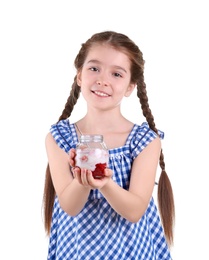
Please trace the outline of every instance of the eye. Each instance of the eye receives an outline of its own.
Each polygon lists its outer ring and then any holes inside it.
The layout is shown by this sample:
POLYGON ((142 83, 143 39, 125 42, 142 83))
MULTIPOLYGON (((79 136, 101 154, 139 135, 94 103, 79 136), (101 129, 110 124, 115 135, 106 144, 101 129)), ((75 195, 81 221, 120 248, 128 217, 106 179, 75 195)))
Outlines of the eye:
POLYGON ((89 69, 92 71, 99 71, 99 69, 95 67, 90 67, 89 69))
POLYGON ((116 72, 117 73, 113 73, 114 76, 117 77, 122 77, 122 75, 121 74, 116 72))

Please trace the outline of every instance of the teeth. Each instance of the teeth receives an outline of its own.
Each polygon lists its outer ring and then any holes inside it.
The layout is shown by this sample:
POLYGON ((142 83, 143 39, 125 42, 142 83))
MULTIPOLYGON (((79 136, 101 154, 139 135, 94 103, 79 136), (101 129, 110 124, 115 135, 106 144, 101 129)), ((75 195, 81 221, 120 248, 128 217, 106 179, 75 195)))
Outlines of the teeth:
POLYGON ((98 91, 94 91, 94 93, 100 96, 106 96, 106 97, 110 95, 103 93, 102 93, 98 91))

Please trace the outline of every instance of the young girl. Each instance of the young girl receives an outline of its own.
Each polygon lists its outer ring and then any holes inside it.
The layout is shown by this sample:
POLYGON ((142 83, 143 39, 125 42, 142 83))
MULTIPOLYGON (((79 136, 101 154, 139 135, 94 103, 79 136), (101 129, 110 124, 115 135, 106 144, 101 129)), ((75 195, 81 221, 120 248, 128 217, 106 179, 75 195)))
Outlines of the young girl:
POLYGON ((95 34, 83 44, 74 62, 77 72, 67 102, 58 122, 52 125, 46 137, 46 148, 48 159, 44 195, 45 229, 50 238, 49 244, 48 259, 105 260, 115 259, 126 260, 154 260, 171 259, 169 248, 173 242, 174 204, 172 188, 168 177, 165 171, 165 167, 161 144, 163 133, 156 128, 153 116, 149 107, 144 78, 144 61, 141 52, 134 42, 125 35, 111 31, 107 31, 95 34), (104 177, 100 179, 94 178, 91 171, 83 168, 75 167, 76 146, 81 134, 98 134, 103 135, 109 154, 108 168, 104 169, 104 177), (121 114, 121 104, 123 97, 129 97, 136 87, 137 93, 146 122, 139 125, 128 120, 121 114), (87 102, 87 111, 85 116, 76 122, 71 122, 69 118, 79 97, 80 91, 87 102), (155 183, 158 161, 162 170, 158 185, 158 191, 159 215, 152 194, 155 183))

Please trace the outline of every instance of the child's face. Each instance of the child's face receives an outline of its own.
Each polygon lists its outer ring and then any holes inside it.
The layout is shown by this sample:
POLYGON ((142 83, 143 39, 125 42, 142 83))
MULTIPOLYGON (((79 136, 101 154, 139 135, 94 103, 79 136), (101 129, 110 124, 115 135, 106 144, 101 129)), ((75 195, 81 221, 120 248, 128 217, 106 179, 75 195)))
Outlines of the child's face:
POLYGON ((81 88, 82 93, 88 104, 90 103, 97 106, 102 106, 104 109, 110 106, 119 106, 124 96, 129 96, 132 92, 136 84, 130 84, 131 75, 130 70, 130 61, 127 55, 122 52, 116 50, 108 45, 94 45, 88 54, 82 69, 77 76, 77 80, 78 84, 81 88))

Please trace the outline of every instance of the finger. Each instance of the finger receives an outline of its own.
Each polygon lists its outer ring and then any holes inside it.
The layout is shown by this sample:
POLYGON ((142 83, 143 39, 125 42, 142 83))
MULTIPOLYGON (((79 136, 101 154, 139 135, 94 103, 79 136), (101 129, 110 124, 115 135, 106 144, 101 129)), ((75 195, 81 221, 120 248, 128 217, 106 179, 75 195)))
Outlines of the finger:
POLYGON ((76 153, 74 148, 72 148, 69 152, 69 163, 73 168, 75 165, 75 159, 76 153))
POLYGON ((74 166, 73 168, 70 164, 70 171, 73 176, 75 175, 74 172, 74 166))
POLYGON ((73 175, 75 175, 77 171, 78 173, 80 170, 81 169, 77 166, 73 167, 74 166, 70 166, 70 170, 73 175))
POLYGON ((84 186, 88 186, 89 184, 88 185, 87 174, 87 170, 83 168, 81 170, 81 181, 84 186))
POLYGON ((75 161, 69 158, 69 164, 71 167, 71 168, 75 167, 75 161))
POLYGON ((80 184, 82 184, 81 175, 81 171, 79 167, 74 167, 74 171, 73 169, 74 174, 74 178, 76 178, 80 184))
POLYGON ((105 168, 104 171, 105 176, 108 177, 112 176, 112 172, 113 173, 111 169, 109 168, 105 168))
POLYGON ((93 186, 94 180, 95 180, 93 176, 91 171, 89 170, 87 170, 87 174, 86 175, 87 181, 90 186, 93 186))

